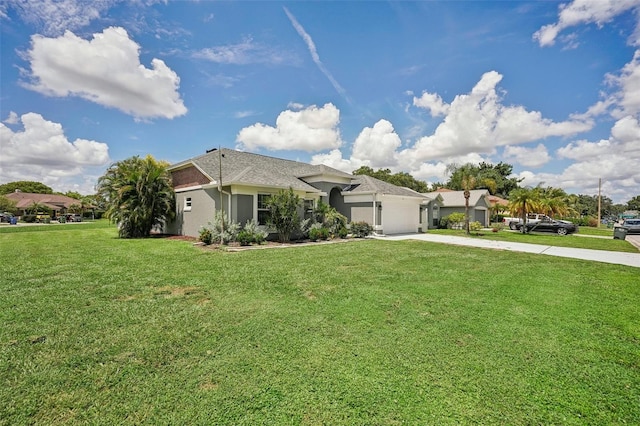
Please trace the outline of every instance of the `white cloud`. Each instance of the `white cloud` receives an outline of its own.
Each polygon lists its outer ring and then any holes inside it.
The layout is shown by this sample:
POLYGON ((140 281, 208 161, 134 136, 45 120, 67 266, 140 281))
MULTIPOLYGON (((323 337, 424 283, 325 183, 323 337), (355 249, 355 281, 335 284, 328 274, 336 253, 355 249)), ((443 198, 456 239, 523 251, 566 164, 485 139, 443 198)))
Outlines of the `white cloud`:
MULTIPOLYGON (((557 23, 545 25, 532 36, 542 47, 553 45, 560 32, 568 28, 583 24, 595 23, 599 27, 610 21, 616 16, 630 10, 640 8, 640 0, 575 0, 569 4, 560 4, 559 18, 557 23)), ((630 40, 631 44, 637 44, 639 40, 637 38, 630 40)), ((576 42, 570 38, 571 42, 576 42)))
POLYGON ((486 72, 470 93, 456 96, 449 106, 447 114, 432 135, 421 137, 414 146, 399 153, 401 163, 416 167, 424 161, 462 155, 471 152, 490 154, 495 152, 495 148, 499 146, 522 144, 552 136, 568 136, 589 130, 593 127, 593 122, 575 119, 563 122, 556 122, 543 118, 540 112, 527 110, 521 106, 505 106, 501 104, 501 99, 496 89, 503 76, 495 71, 486 72))
POLYGON ((314 105, 299 111, 286 110, 280 113, 276 121, 276 128, 260 123, 241 129, 236 139, 242 148, 249 150, 264 148, 268 150, 301 150, 313 152, 340 147, 342 143, 339 131, 337 127, 339 122, 339 111, 333 104, 329 103, 320 108, 314 105))
POLYGON ((68 31, 62 36, 55 38, 47 38, 40 35, 32 36, 32 46, 27 55, 31 68, 31 81, 23 85, 28 88, 48 96, 66 97, 77 96, 104 106, 116 108, 137 118, 172 118, 186 114, 187 110, 178 92, 180 78, 162 60, 153 58, 151 70, 140 63, 140 46, 131 39, 123 28, 111 27, 100 33, 93 34, 93 40, 84 40, 68 31))
POLYGON ((78 177, 85 177, 87 168, 103 166, 110 161, 107 144, 85 139, 77 139, 72 142, 68 140, 61 125, 44 119, 39 113, 27 113, 20 117, 24 130, 15 132, 0 122, 0 144, 2 151, 0 157, 0 182, 6 182, 24 180, 40 181, 51 186, 67 178, 78 177))
POLYGON ((512 161, 527 167, 538 168, 549 162, 550 157, 546 148, 543 144, 539 144, 534 148, 529 148, 513 146, 506 146, 503 152, 504 160, 507 161, 512 161))
POLYGON ((261 44, 255 43, 250 36, 239 43, 202 49, 193 53, 192 57, 217 63, 226 64, 244 65, 253 63, 280 64, 284 63, 289 64, 296 63, 298 60, 291 55, 276 51, 261 44))
POLYGON ((601 140, 597 142, 591 142, 583 140, 572 142, 557 150, 558 157, 575 161, 560 174, 544 173, 537 174, 530 171, 521 172, 518 176, 526 179, 521 184, 534 186, 542 182, 547 186, 561 187, 570 193, 591 194, 597 193, 598 180, 602 178, 603 186, 603 193, 610 197, 618 202, 625 202, 637 195, 640 181, 640 124, 636 118, 628 116, 617 121, 612 129, 610 138, 601 140))
POLYGON ((312 157, 310 163, 313 164, 322 164, 343 171, 347 173, 351 173, 358 168, 364 164, 360 163, 356 160, 352 159, 344 159, 340 150, 338 149, 332 149, 329 153, 323 154, 317 154, 312 157))
POLYGON ((557 153, 560 157, 579 161, 583 161, 597 158, 604 155, 605 156, 612 150, 612 143, 608 140, 602 140, 595 143, 582 140, 568 144, 568 145, 557 150, 557 153))
POLYGON ((363 129, 356 139, 353 146, 351 159, 374 168, 380 168, 393 167, 396 162, 395 158, 396 150, 401 146, 401 142, 400 138, 389 121, 385 120, 380 120, 371 128, 367 127, 363 129))
POLYGON ((4 121, 4 123, 9 124, 17 124, 19 123, 19 119, 17 114, 13 111, 10 111, 8 116, 4 121))
POLYGON ((414 97, 413 100, 413 105, 419 107, 429 110, 433 117, 444 115, 448 113, 449 109, 449 105, 444 102, 441 97, 437 94, 432 94, 424 91, 420 98, 414 97))
POLYGON ((613 94, 609 102, 617 104, 612 114, 614 117, 619 118, 629 115, 640 114, 640 50, 636 50, 631 61, 624 66, 618 76, 608 74, 606 78, 609 83, 619 88, 618 92, 613 94))
POLYGON ((87 0, 18 0, 9 3, 18 13, 22 20, 38 27, 40 32, 46 35, 55 36, 62 34, 66 30, 73 31, 84 27, 88 25, 115 4, 118 0, 85 1, 87 0))

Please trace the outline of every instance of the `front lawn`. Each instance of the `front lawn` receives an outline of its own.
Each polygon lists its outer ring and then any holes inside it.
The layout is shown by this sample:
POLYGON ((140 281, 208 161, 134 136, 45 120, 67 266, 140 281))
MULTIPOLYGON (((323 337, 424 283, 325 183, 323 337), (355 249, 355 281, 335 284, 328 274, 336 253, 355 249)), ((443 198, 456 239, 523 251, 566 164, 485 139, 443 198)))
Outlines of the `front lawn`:
POLYGON ((640 424, 640 277, 637 268, 530 254, 459 247, 413 241, 353 241, 347 243, 231 253, 197 248, 188 242, 158 238, 139 240, 117 240, 115 227, 74 226, 51 232, 0 232, 0 424, 305 424, 628 424, 640 424))

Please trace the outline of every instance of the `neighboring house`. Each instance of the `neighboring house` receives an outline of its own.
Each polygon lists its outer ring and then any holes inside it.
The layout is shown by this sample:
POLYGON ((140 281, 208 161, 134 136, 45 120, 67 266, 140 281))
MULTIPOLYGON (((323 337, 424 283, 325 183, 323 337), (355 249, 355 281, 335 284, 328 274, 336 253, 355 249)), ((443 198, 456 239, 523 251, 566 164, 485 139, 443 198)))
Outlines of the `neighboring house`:
POLYGON ((20 211, 19 216, 27 214, 27 211, 35 204, 46 207, 51 210, 53 218, 65 213, 73 205, 80 205, 81 201, 64 195, 52 194, 27 193, 16 190, 16 192, 6 194, 5 197, 12 201, 16 202, 16 208, 20 211))
POLYGON ((181 235, 198 236, 201 228, 211 222, 217 210, 222 209, 228 218, 242 225, 255 218, 259 225, 266 225, 268 211, 266 203, 271 195, 281 190, 290 188, 305 201, 300 211, 301 216, 309 217, 320 199, 347 217, 349 222, 364 221, 372 225, 377 233, 411 233, 421 231, 423 221, 427 218, 425 208, 431 199, 410 189, 392 185, 369 176, 359 175, 355 176, 324 165, 314 165, 228 149, 208 150, 206 154, 169 166, 176 195, 176 220, 167 225, 167 232, 181 235))
POLYGON ((509 201, 495 195, 489 195, 489 201, 491 205, 492 214, 504 214, 508 213, 508 209, 509 201))
MULTIPOLYGON (((469 207, 469 221, 479 221, 483 227, 489 226, 491 203, 489 197, 489 191, 485 189, 470 190, 469 207)), ((438 218, 443 218, 455 212, 465 213, 465 204, 464 191, 455 191, 446 189, 442 189, 434 192, 423 194, 434 200, 439 194, 442 200, 439 209, 438 218)))

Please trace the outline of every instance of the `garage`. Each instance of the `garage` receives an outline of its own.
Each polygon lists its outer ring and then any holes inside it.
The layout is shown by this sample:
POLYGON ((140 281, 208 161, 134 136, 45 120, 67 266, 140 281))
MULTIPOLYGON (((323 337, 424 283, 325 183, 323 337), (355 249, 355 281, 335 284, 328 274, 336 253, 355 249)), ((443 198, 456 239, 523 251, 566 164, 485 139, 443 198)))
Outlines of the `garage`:
POLYGON ((382 202, 382 208, 381 212, 382 218, 382 229, 385 234, 416 233, 420 225, 420 205, 422 200, 414 198, 410 198, 385 196, 382 202))

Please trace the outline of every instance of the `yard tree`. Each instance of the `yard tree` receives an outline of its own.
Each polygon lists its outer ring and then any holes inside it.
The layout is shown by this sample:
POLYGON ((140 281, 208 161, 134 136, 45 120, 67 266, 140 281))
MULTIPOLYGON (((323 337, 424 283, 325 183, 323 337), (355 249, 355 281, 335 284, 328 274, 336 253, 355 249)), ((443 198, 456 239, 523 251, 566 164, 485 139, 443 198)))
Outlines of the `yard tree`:
POLYGON ((538 208, 538 213, 543 213, 549 216, 554 217, 558 216, 563 217, 576 212, 569 206, 569 197, 565 191, 559 188, 549 187, 545 188, 540 188, 538 208))
POLYGON ((469 217, 469 205, 470 191, 479 187, 488 188, 492 188, 495 192, 495 182, 488 178, 483 178, 480 182, 477 177, 470 173, 466 173, 462 172, 460 182, 461 188, 464 192, 463 193, 465 200, 465 228, 466 234, 470 234, 469 217))
POLYGON ((0 195, 0 213, 5 212, 16 214, 18 211, 17 206, 17 202, 8 198, 3 195, 0 195))
POLYGON ((137 156, 112 164, 103 176, 99 178, 97 187, 98 193, 105 201, 107 209, 104 215, 119 226, 119 237, 124 238, 139 238, 148 237, 154 227, 165 223, 174 217, 174 194, 170 175, 167 171, 168 163, 156 160, 149 155, 143 159, 137 156))
POLYGON ((627 209, 630 210, 640 210, 640 195, 637 195, 627 202, 627 209))
POLYGON ((17 181, 0 185, 0 193, 1 195, 12 193, 19 189, 20 192, 29 193, 53 194, 53 189, 44 184, 39 182, 31 181, 17 181))
POLYGON ((444 186, 449 189, 463 191, 463 178, 470 175, 476 179, 477 185, 476 189, 487 188, 492 195, 497 195, 505 198, 513 190, 517 188, 522 179, 511 177, 513 166, 501 162, 496 165, 483 162, 477 165, 471 163, 467 163, 463 165, 453 164, 447 165, 447 171, 450 177, 444 186), (490 181, 493 184, 489 185, 490 181))
POLYGON ((540 193, 541 189, 538 185, 537 187, 529 187, 514 189, 509 195, 509 202, 508 207, 512 215, 519 215, 522 219, 522 225, 521 229, 524 234, 526 231, 526 225, 527 213, 537 210, 539 208, 540 200, 540 193))
POLYGON ((302 205, 301 199, 291 187, 287 190, 281 190, 276 194, 270 196, 267 202, 269 213, 267 224, 273 227, 277 230, 279 241, 284 243, 289 241, 292 234, 300 229, 301 220, 297 209, 302 205))

